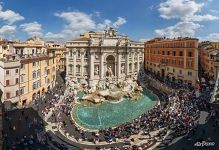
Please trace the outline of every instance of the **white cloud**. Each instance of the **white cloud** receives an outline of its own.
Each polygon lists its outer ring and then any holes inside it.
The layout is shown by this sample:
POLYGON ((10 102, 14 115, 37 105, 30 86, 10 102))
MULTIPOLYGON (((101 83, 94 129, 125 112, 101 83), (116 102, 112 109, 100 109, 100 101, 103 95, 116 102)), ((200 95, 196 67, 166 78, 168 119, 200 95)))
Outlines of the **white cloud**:
POLYGON ((56 34, 49 32, 45 34, 47 35, 43 36, 47 39, 54 40, 65 39, 65 35, 61 33, 56 34))
POLYGON ((24 20, 24 17, 20 15, 20 14, 15 12, 11 10, 7 10, 3 11, 3 9, 0 3, 0 20, 1 18, 4 22, 5 21, 10 25, 17 21, 24 20))
POLYGON ((208 37, 204 38, 204 40, 213 41, 217 41, 218 43, 219 39, 219 33, 212 33, 208 35, 206 36, 208 37))
POLYGON ((219 13, 219 10, 210 9, 210 12, 215 13, 219 13))
POLYGON ((183 21, 203 21, 214 20, 219 19, 219 17, 208 14, 200 15, 201 9, 204 7, 205 3, 198 3, 194 1, 196 0, 168 0, 165 2, 161 3, 159 8, 158 11, 160 12, 160 16, 165 19, 179 19, 183 21))
POLYGON ((203 26, 201 25, 196 23, 190 22, 180 22, 176 24, 177 25, 166 27, 168 28, 160 29, 155 30, 155 33, 159 36, 164 36, 172 38, 177 37, 191 37, 195 35, 195 31, 203 26))
POLYGON ((138 40, 141 42, 145 42, 150 40, 150 38, 142 38, 138 40))
POLYGON ((63 40, 69 40, 73 38, 78 38, 80 34, 90 31, 100 31, 105 29, 109 27, 119 28, 122 25, 127 22, 125 18, 120 17, 119 16, 115 22, 110 21, 112 20, 106 19, 101 23, 98 23, 92 18, 93 14, 87 14, 83 12, 75 11, 71 11, 73 12, 65 12, 55 13, 55 17, 56 16, 63 19, 65 22, 64 28, 58 33, 54 33, 50 32, 46 33, 45 38, 47 39, 58 40, 62 39, 63 40))
POLYGON ((189 16, 184 20, 197 22, 204 21, 208 21, 215 20, 219 19, 219 17, 208 14, 204 15, 200 16, 202 15, 194 15, 190 17, 189 16))
POLYGON ((41 37, 43 35, 42 30, 42 25, 35 21, 35 22, 21 24, 20 27, 22 30, 22 31, 26 32, 29 36, 37 36, 41 37))
POLYGON ((119 19, 117 21, 113 23, 113 27, 117 28, 122 25, 126 23, 127 22, 125 18, 120 17, 116 18, 119 19))
POLYGON ((16 30, 16 26, 14 25, 5 25, 1 27, 0 30, 0 36, 9 38, 12 37, 13 37, 14 33, 16 30))

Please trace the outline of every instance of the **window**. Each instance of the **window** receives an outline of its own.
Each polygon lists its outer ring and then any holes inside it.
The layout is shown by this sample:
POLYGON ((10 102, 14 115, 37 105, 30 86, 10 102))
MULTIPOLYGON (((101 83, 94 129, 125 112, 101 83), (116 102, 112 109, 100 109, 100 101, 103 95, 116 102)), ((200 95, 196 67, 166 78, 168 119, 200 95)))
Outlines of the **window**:
POLYGON ((179 74, 182 74, 182 70, 179 70, 179 74))
POLYGON ((6 80, 6 86, 10 85, 10 80, 6 80))
POLYGON ((23 95, 24 93, 24 87, 20 87, 20 95, 23 95))
POLYGON ((76 73, 80 73, 80 65, 77 65, 76 68, 76 73))
POLYGON ((34 54, 34 49, 32 49, 32 54, 34 54))
POLYGON ((183 51, 180 51, 179 54, 179 56, 183 56, 183 51))
POLYGON ((192 60, 188 61, 188 67, 192 67, 193 66, 193 62, 191 61, 192 60))
POLYGON ((33 62, 32 65, 35 66, 36 66, 36 62, 33 62))
POLYGON ((85 53, 84 57, 87 58, 88 58, 88 52, 86 50, 85 53))
POLYGON ((179 65, 183 65, 183 60, 179 60, 179 65))
POLYGON ((71 64, 69 65, 70 71, 71 74, 73 71, 73 65, 71 64))
POLYGON ((176 64, 176 60, 174 58, 172 61, 172 64, 176 64))
POLYGON ((132 64, 130 62, 129 67, 129 72, 132 72, 132 64))
POLYGON ((32 84, 33 90, 37 88, 37 83, 35 82, 33 82, 33 86, 32 84))
POLYGON ((174 74, 175 70, 173 67, 173 72, 174 74))
POLYGON ((188 72, 188 76, 192 76, 192 72, 188 72))
POLYGON ((173 51, 173 56, 176 56, 176 51, 173 51))
MULTIPOLYGON (((134 63, 134 70, 137 71, 137 63, 138 62, 134 63)), ((156 66, 156 64, 153 65, 156 66)))
POLYGON ((37 76, 36 71, 33 71, 32 76, 34 78, 38 77, 37 76))
POLYGON ((19 79, 17 78, 16 77, 15 83, 18 84, 19 83, 19 79))
POLYGON ((165 55, 165 51, 162 51, 162 55, 165 55))
POLYGON ((18 69, 16 69, 15 71, 16 75, 18 73, 18 69))
POLYGON ((17 90, 16 92, 16 96, 19 96, 19 91, 17 90))
POLYGON ((170 55, 170 51, 167 51, 167 55, 170 55))
POLYGON ((6 70, 6 75, 9 75, 10 71, 9 73, 9 70, 6 70))
POLYGON ((190 50, 188 53, 188 57, 193 57, 192 54, 192 52, 190 50))
POLYGON ((80 58, 81 56, 80 50, 77 50, 77 57, 80 58))
POLYGON ((6 98, 9 99, 10 99, 10 92, 7 92, 6 94, 6 98))
POLYGON ((24 69, 25 68, 25 64, 21 64, 21 69, 24 69))

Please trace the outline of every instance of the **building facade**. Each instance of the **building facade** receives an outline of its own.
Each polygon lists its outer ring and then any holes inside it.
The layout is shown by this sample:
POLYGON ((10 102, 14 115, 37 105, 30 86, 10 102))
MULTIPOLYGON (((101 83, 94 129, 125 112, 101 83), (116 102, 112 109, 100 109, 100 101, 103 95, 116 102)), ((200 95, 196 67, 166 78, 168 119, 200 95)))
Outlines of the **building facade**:
POLYGON ((0 75, 3 77, 0 79, 1 89, 3 92, 3 96, 2 100, 4 103, 6 109, 9 109, 14 106, 20 106, 24 105, 29 104, 35 99, 41 96, 48 90, 55 86, 56 78, 56 67, 55 56, 51 53, 47 53, 46 44, 40 39, 35 37, 28 39, 25 43, 15 42, 13 44, 13 54, 6 54, 0 62, 0 75))
POLYGON ((215 49, 219 49, 219 42, 209 42, 209 44, 215 48, 215 49))
POLYGON ((219 66, 219 61, 218 57, 219 53, 219 49, 214 47, 216 47, 216 45, 213 46, 211 43, 211 42, 206 41, 199 44, 199 62, 200 66, 205 74, 212 79, 216 80, 217 76, 218 76, 219 66))
POLYGON ((99 84, 103 83, 110 78, 112 80, 117 82, 125 80, 127 78, 136 78, 138 71, 143 64, 144 56, 144 44, 140 42, 135 42, 130 40, 125 36, 117 35, 114 29, 110 28, 104 32, 90 32, 83 35, 78 39, 70 41, 66 43, 67 54, 66 63, 66 75, 69 80, 72 80, 82 84, 88 84, 91 88, 99 84))
POLYGON ((56 66, 56 70, 65 71, 66 69, 66 49, 64 44, 63 43, 55 42, 48 42, 46 43, 47 53, 53 53, 51 54, 55 55, 56 66))
POLYGON ((160 38, 155 38, 145 43, 145 54, 144 59, 145 57, 145 69, 154 73, 163 78, 171 81, 174 82, 182 83, 191 85, 195 85, 196 81, 198 78, 198 39, 192 38, 178 38, 174 39, 160 38))
POLYGON ((3 92, 2 97, 2 101, 5 105, 6 108, 10 107, 12 102, 13 105, 19 102, 19 78, 20 66, 20 62, 19 58, 16 58, 16 56, 7 56, 6 58, 2 58, 0 62, 0 77, 1 75, 0 82, 0 88, 2 91, 3 92))

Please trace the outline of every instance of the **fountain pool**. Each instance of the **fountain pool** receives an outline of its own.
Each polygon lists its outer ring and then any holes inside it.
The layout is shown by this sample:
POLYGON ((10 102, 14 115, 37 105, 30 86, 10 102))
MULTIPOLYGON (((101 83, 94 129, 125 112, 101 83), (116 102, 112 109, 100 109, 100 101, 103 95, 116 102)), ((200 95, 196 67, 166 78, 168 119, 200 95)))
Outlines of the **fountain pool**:
MULTIPOLYGON (((155 95, 150 91, 146 89, 144 89, 142 93, 142 94, 138 100, 131 100, 128 98, 124 98, 117 103, 118 102, 112 101, 114 102, 106 101, 105 102, 98 104, 90 104, 85 106, 82 104, 76 104, 73 109, 72 112, 72 116, 78 125, 84 128, 89 129, 102 129, 110 127, 115 127, 119 125, 123 124, 136 118, 140 115, 149 110, 154 106, 157 104, 158 100, 157 96, 155 95)), ((79 92, 77 97, 81 98, 83 94, 83 92, 79 92)))

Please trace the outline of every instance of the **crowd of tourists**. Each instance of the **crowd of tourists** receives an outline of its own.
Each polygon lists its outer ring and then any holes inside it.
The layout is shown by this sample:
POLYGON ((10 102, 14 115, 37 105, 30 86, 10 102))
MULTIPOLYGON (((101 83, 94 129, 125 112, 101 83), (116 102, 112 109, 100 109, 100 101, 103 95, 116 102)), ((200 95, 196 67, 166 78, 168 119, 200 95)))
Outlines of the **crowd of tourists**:
MULTIPOLYGON (((86 136, 89 135, 88 131, 84 131, 76 126, 75 125, 73 120, 71 120, 70 114, 72 101, 76 95, 72 95, 71 98, 67 98, 63 99, 61 109, 65 116, 66 115, 68 119, 70 119, 71 126, 74 126, 75 130, 80 134, 77 136, 76 140, 82 140, 97 143, 103 141, 110 143, 113 141, 117 141, 117 139, 124 139, 125 142, 132 134, 137 134, 141 131, 148 134, 154 142, 157 142, 155 138, 150 136, 150 132, 163 128, 165 133, 169 130, 171 130, 174 137, 189 133, 190 131, 194 129, 196 124, 195 122, 199 115, 199 107, 207 107, 207 101, 206 97, 202 97, 196 98, 194 90, 190 90, 190 92, 182 90, 177 93, 173 95, 167 95, 158 90, 151 86, 147 87, 154 92, 159 98, 161 102, 160 105, 155 106, 154 108, 143 114, 138 117, 132 121, 114 128, 103 129, 96 133, 92 133, 92 136, 86 136), (62 110, 68 110, 67 113, 62 110)), ((75 137, 73 133, 71 135, 71 131, 65 128, 66 126, 66 120, 60 117, 60 113, 58 113, 59 118, 58 119, 60 126, 65 132, 68 136, 75 137)))
MULTIPOLYGON (((130 144, 130 142, 134 142, 135 139, 128 140, 129 137, 135 134, 139 134, 143 130, 142 134, 147 135, 149 138, 150 144, 146 145, 146 147, 155 144, 160 138, 161 140, 164 138, 168 131, 171 131, 172 138, 186 134, 195 129, 196 125, 196 120, 199 116, 199 108, 208 107, 208 101, 209 97, 205 95, 196 98, 194 89, 186 90, 183 89, 189 89, 186 87, 177 87, 178 92, 171 95, 168 95, 152 86, 148 85, 147 84, 147 88, 153 92, 159 97, 160 103, 150 110, 139 116, 135 119, 131 121, 114 128, 101 129, 99 132, 93 132, 85 131, 79 127, 75 125, 75 123, 71 117, 71 111, 76 95, 69 93, 65 93, 65 83, 61 84, 58 84, 53 90, 49 90, 43 97, 38 99, 34 101, 33 106, 39 113, 44 119, 47 117, 53 120, 57 125, 59 130, 63 130, 67 137, 71 137, 78 141, 78 142, 83 141, 93 142, 95 144, 106 141, 109 144, 113 142, 119 141, 123 140, 123 142, 113 148, 120 148, 127 144, 130 144), (159 132, 157 135, 153 136, 149 133, 163 128, 162 132, 159 132)), ((159 81, 158 83, 162 84, 176 88, 177 84, 170 84, 165 82, 161 82, 157 76, 153 75, 153 78, 159 81)), ((104 146, 97 146, 96 149, 104 149, 108 145, 104 146)), ((132 145, 132 148, 135 149, 136 145, 132 145)), ((31 123, 30 126, 33 127, 34 123, 31 123)), ((36 124, 41 124, 42 122, 38 123, 36 124)))

